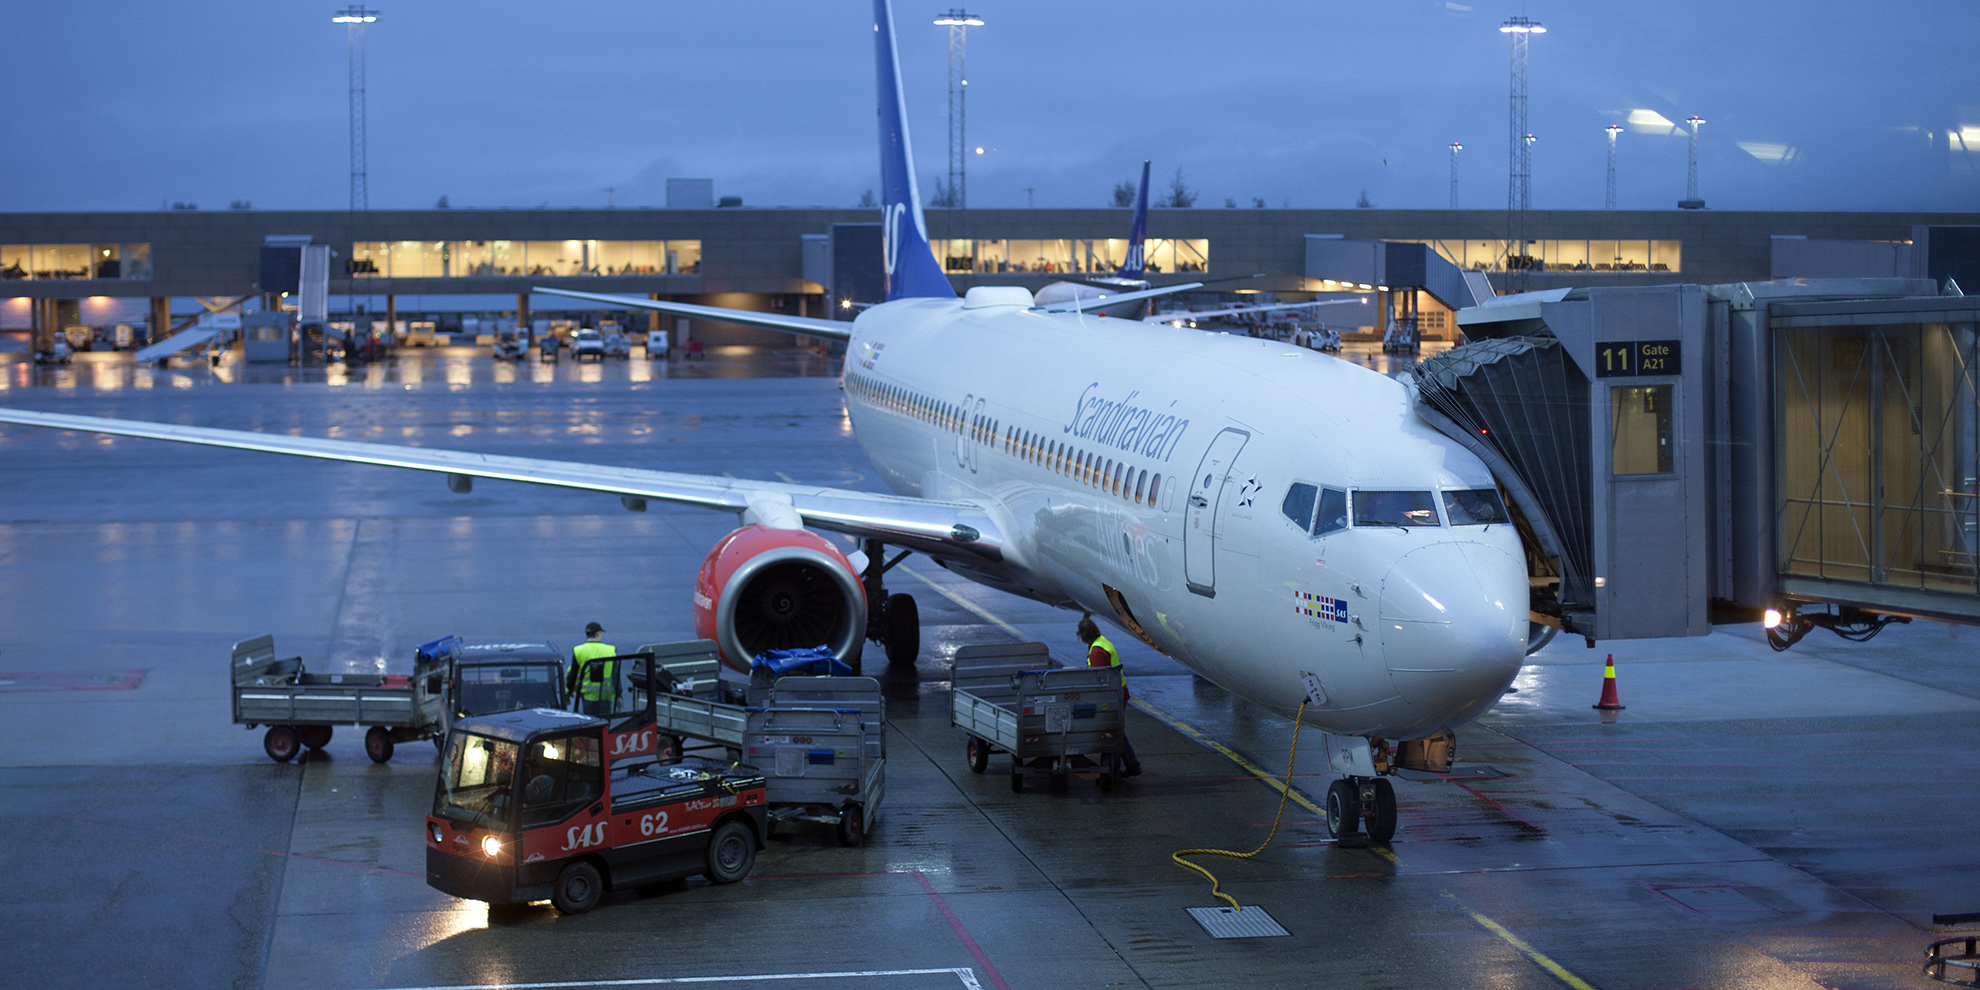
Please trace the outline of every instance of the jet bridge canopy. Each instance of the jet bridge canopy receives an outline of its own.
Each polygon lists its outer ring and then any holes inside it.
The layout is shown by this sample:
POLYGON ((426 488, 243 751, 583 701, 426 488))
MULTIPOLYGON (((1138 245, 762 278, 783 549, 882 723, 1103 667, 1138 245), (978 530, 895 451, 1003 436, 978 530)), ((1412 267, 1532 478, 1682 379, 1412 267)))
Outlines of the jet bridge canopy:
POLYGON ((1976 397, 1980 301, 1920 279, 1837 280, 1556 290, 1498 298, 1457 314, 1470 343, 1424 361, 1412 377, 1418 407, 1425 419, 1482 456, 1518 507, 1529 547, 1536 619, 1594 639, 1703 634, 1714 620, 1753 619, 1764 609, 1816 605, 1980 623, 1980 401, 1976 397))

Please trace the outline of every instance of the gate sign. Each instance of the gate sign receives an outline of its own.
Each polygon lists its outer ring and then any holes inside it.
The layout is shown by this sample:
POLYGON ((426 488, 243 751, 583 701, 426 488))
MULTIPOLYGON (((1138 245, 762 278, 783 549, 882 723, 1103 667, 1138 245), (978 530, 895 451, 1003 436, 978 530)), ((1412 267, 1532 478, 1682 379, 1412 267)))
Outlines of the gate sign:
POLYGON ((1650 376, 1675 376, 1681 374, 1681 352, 1679 340, 1656 340, 1652 341, 1621 341, 1597 342, 1595 346, 1595 377, 1600 378, 1650 376))

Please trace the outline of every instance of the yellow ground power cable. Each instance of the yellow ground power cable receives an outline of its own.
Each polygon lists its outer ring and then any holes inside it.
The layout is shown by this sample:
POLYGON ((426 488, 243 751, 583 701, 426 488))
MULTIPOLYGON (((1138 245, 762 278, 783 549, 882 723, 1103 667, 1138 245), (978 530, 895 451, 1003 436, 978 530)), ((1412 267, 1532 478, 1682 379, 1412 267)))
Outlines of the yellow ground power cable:
POLYGON ((1183 857, 1195 855, 1214 855, 1242 859, 1254 858, 1268 848, 1280 828, 1287 800, 1291 793, 1299 734, 1306 702, 1303 700, 1295 717, 1295 726, 1289 755, 1285 786, 1281 788, 1281 798, 1270 833, 1258 847, 1248 852, 1240 852, 1210 848, 1199 848, 1179 850, 1173 853, 1171 858, 1175 863, 1200 873, 1211 881, 1213 896, 1229 903, 1234 910, 1242 912, 1243 908, 1237 900, 1221 891, 1219 879, 1210 870, 1183 857))

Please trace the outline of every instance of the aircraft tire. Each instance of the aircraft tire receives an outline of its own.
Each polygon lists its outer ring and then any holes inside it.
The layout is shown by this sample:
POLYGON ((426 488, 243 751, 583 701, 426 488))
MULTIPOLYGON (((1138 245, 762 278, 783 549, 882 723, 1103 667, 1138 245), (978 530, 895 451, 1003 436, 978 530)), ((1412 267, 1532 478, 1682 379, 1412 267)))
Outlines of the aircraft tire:
POLYGON ((913 596, 903 593, 888 596, 883 607, 884 631, 883 645, 889 664, 896 666, 912 666, 918 657, 920 646, 920 629, 917 604, 913 596))
POLYGON ((1358 831, 1361 812, 1357 789, 1349 780, 1341 779, 1332 782, 1328 789, 1326 803, 1326 816, 1329 832, 1336 840, 1358 831))
POLYGON ((1393 839, 1397 825, 1397 805, 1392 785, 1387 778, 1378 777, 1373 781, 1374 795, 1373 807, 1368 809, 1367 833, 1371 843, 1386 844, 1393 839))

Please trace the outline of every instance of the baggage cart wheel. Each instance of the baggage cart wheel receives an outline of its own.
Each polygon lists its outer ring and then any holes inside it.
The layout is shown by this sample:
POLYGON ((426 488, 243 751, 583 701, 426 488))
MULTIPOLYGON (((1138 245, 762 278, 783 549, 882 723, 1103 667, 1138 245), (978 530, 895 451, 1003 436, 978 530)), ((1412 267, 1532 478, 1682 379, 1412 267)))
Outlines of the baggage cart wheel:
POLYGON ((718 884, 732 883, 747 877, 753 868, 756 849, 755 839, 747 825, 733 818, 716 829, 706 850, 706 866, 704 874, 709 881, 718 884))
POLYGON ((843 808, 837 827, 838 839, 842 846, 857 847, 862 845, 865 839, 865 832, 862 807, 857 804, 848 804, 843 808))
POLYGON ((577 861, 569 864, 561 871, 554 884, 551 901, 560 913, 568 915, 580 914, 589 911, 598 904, 604 891, 603 879, 594 865, 586 861, 577 861))
POLYGON ((1397 824, 1397 807, 1392 785, 1387 778, 1378 777, 1372 783, 1374 794, 1373 806, 1367 810, 1368 814, 1367 834, 1372 843, 1386 844, 1393 839, 1397 824))
POLYGON ((365 741, 366 752, 370 759, 376 763, 383 764, 390 760, 395 748, 388 729, 382 726, 373 726, 367 730, 365 741))
POLYGON ((300 738, 295 727, 287 725, 274 725, 269 727, 264 736, 264 750, 270 758, 278 762, 287 762, 295 757, 300 748, 300 738))
POLYGON ((1024 787, 1023 770, 1022 763, 1013 756, 1013 762, 1010 780, 1011 789, 1013 793, 1021 793, 1024 787))
POLYGON ((1097 785, 1102 792, 1111 792, 1121 777, 1120 765, 1117 756, 1110 754, 1105 758, 1106 764, 1097 780, 1097 785))
POLYGON ((1357 832, 1361 815, 1357 786, 1346 779, 1337 779, 1329 786, 1326 802, 1326 819, 1330 834, 1337 839, 1357 832))
POLYGON ((308 748, 314 750, 323 748, 331 741, 333 734, 333 727, 325 725, 319 726, 303 726, 297 727, 301 743, 308 748))
POLYGON ((967 739, 966 752, 969 768, 972 773, 979 774, 986 773, 989 755, 989 745, 983 741, 973 736, 967 739))

